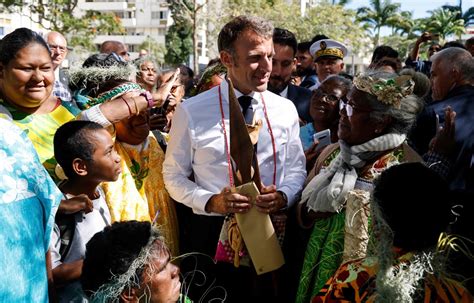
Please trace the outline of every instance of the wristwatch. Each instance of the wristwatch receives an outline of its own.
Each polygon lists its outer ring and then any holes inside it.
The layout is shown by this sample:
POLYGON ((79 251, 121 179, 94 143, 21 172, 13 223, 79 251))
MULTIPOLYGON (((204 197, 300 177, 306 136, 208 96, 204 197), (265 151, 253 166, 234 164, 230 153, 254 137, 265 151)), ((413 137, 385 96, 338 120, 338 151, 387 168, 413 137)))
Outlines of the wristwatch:
POLYGON ((145 97, 146 101, 147 99, 148 108, 150 108, 154 107, 154 102, 155 104, 152 94, 150 92, 145 90, 146 91, 141 92, 140 95, 141 96, 145 97))
POLYGON ((286 208, 288 205, 288 198, 286 194, 287 193, 285 193, 282 191, 276 191, 282 195, 283 199, 286 203, 286 205, 282 208, 286 208))

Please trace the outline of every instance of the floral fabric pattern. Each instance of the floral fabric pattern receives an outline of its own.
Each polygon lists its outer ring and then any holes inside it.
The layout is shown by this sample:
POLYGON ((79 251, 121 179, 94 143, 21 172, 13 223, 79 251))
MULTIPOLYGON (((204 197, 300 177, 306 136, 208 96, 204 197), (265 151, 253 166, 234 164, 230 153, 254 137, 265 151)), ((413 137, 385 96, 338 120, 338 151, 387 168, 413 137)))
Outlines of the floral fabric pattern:
POLYGON ((0 278, 0 302, 48 302, 47 279, 45 261, 45 256, 49 246, 51 232, 54 222, 54 217, 62 195, 42 165, 35 150, 26 133, 12 123, 8 116, 0 114, 0 256, 0 267, 2 271, 0 278))

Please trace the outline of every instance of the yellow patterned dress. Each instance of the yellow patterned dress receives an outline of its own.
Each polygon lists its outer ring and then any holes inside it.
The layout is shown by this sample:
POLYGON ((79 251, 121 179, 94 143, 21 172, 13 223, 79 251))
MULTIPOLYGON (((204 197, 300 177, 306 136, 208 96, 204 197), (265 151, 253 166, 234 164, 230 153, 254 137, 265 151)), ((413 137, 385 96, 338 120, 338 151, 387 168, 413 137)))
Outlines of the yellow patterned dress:
POLYGON ((75 119, 76 115, 81 111, 70 102, 63 102, 59 99, 57 99, 57 106, 52 112, 45 114, 28 114, 21 111, 0 99, 0 111, 5 113, 11 117, 14 123, 26 132, 28 137, 32 142, 41 162, 55 182, 57 183, 60 179, 55 172, 56 165, 57 163, 54 157, 54 148, 53 141, 56 130, 65 123, 75 119))
POLYGON ((141 145, 131 145, 115 140, 115 147, 121 158, 121 164, 122 172, 117 181, 113 182, 104 183, 103 186, 113 222, 120 221, 134 220, 143 221, 154 221, 156 225, 160 226, 168 246, 174 256, 178 255, 178 228, 176 212, 174 203, 170 198, 168 193, 165 188, 162 172, 162 167, 164 159, 164 154, 155 137, 150 133, 146 140, 141 145))

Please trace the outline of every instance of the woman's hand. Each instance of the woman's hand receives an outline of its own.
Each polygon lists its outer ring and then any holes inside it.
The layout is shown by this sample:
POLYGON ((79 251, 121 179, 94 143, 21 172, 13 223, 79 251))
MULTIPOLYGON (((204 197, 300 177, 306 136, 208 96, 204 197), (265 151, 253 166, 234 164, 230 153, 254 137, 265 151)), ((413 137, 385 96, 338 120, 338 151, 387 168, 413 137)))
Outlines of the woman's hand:
POLYGON ((154 106, 162 106, 168 97, 172 88, 174 84, 179 82, 179 81, 178 77, 180 73, 180 69, 178 68, 177 68, 172 77, 171 77, 166 81, 161 84, 160 87, 158 87, 156 92, 152 94, 155 102, 154 106))
POLYGON ((90 213, 93 209, 93 204, 89 197, 85 194, 81 194, 76 196, 63 200, 62 199, 58 208, 58 212, 64 214, 72 214, 80 211, 84 211, 86 213, 90 213))

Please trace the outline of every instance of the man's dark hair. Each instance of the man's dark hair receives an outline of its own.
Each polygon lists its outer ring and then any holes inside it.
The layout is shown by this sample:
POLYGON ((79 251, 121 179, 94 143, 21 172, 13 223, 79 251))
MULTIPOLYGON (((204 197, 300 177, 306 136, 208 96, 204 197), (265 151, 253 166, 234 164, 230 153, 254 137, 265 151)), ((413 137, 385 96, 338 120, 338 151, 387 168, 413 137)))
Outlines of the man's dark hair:
POLYGON ((47 44, 43 38, 37 33, 27 28, 19 28, 8 34, 1 40, 0 47, 0 61, 4 66, 8 64, 11 60, 15 58, 18 52, 22 49, 26 47, 31 43, 36 43, 44 47, 47 51, 50 56, 51 52, 47 44))
POLYGON ((238 16, 233 19, 224 26, 220 32, 218 36, 218 48, 219 52, 226 51, 232 54, 235 54, 235 50, 234 43, 243 32, 250 30, 254 32, 258 35, 266 39, 271 39, 273 34, 273 27, 270 22, 262 18, 253 16, 238 16))
POLYGON ((309 52, 310 48, 312 44, 310 41, 306 41, 298 43, 297 47, 297 51, 304 53, 305 52, 309 52))
MULTIPOLYGON (((111 281, 116 276, 121 275, 128 271, 133 261, 138 258, 141 251, 149 242, 151 235, 151 226, 150 222, 127 221, 123 222, 117 222, 107 227, 101 232, 95 234, 87 244, 85 257, 82 269, 81 282, 84 291, 89 297, 103 285, 111 281)), ((140 277, 143 271, 142 267, 136 276, 140 277)))
POLYGON ((311 44, 312 44, 318 41, 325 39, 329 39, 329 37, 323 34, 316 34, 311 40, 311 44))
POLYGON ((448 183, 437 173, 421 163, 406 163, 393 166, 383 172, 379 178, 374 181, 375 186, 373 193, 374 201, 380 209, 383 218, 393 232, 394 240, 394 246, 408 250, 420 251, 435 246, 439 238, 439 234, 445 230, 450 219, 450 194, 448 183))
POLYGON ((465 45, 466 48, 468 48, 472 46, 473 44, 474 46, 474 36, 466 40, 465 45))
POLYGON ((445 48, 456 47, 461 48, 465 50, 466 50, 466 48, 461 42, 455 41, 451 41, 446 43, 445 43, 441 49, 442 50, 447 49, 445 48))
POLYGON ((399 55, 398 51, 397 51, 391 47, 386 45, 380 45, 382 46, 378 46, 374 49, 371 61, 371 63, 375 63, 385 57, 393 58, 397 58, 400 56, 399 55))
POLYGON ((273 43, 291 47, 293 50, 293 56, 297 55, 296 54, 297 48, 297 41, 295 35, 291 32, 285 29, 279 28, 275 28, 273 32, 273 43))
POLYGON ((76 175, 72 167, 72 163, 74 159, 79 158, 86 161, 92 161, 95 150, 95 146, 91 141, 90 133, 104 128, 99 123, 77 120, 68 122, 58 128, 54 136, 54 155, 58 163, 62 168, 64 172, 69 179, 73 179, 76 175))

